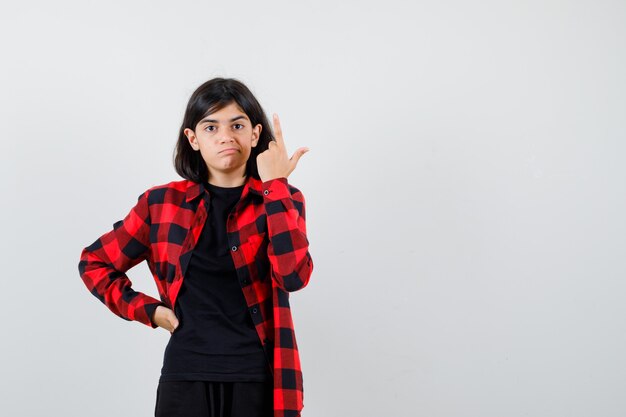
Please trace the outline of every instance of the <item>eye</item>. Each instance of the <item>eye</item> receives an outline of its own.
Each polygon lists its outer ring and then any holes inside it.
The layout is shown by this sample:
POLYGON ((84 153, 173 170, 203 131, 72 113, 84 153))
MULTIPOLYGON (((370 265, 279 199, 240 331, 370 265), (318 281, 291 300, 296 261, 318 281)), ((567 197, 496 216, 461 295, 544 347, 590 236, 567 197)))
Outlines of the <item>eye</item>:
POLYGON ((242 124, 238 123, 234 125, 236 129, 238 129, 239 130, 244 128, 244 125, 242 124), (238 126, 240 127, 237 127, 238 126))
POLYGON ((212 129, 216 127, 212 125, 208 125, 205 129, 207 131, 212 131, 214 130, 212 129))

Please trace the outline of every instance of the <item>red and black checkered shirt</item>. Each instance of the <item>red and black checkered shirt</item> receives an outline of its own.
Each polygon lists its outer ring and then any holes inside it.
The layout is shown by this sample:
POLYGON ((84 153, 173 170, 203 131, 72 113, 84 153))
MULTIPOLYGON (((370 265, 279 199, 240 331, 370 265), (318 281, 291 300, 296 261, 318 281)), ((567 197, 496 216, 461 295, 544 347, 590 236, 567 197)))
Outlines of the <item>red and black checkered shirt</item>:
MULTIPOLYGON (((264 182, 248 176, 240 200, 227 218, 227 237, 239 281, 258 335, 266 353, 273 372, 275 417, 298 417, 303 407, 303 384, 301 367, 289 303, 289 292, 301 289, 307 285, 313 269, 313 262, 308 250, 305 220, 305 202, 302 193, 283 177, 264 182)), ((173 310, 190 259, 206 219, 210 196, 203 184, 187 180, 181 180, 151 187, 140 195, 137 203, 123 219, 114 223, 113 228, 83 249, 78 267, 80 275, 89 291, 117 315, 127 320, 135 320, 155 328, 153 313, 158 305, 165 305, 173 310), (145 259, 157 285, 160 300, 132 289, 132 284, 125 272, 145 259)))

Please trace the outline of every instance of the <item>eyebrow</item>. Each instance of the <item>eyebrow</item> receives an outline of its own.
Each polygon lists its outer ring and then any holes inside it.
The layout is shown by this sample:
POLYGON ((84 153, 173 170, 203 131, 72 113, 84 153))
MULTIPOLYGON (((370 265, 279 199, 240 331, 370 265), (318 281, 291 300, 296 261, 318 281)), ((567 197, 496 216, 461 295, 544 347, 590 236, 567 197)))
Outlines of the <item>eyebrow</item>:
MULTIPOLYGON (((197 124, 208 123, 218 123, 218 120, 206 118, 204 119, 203 119, 197 124)), ((231 122, 241 119, 246 119, 246 116, 242 115, 240 115, 230 119, 230 123, 231 122)))

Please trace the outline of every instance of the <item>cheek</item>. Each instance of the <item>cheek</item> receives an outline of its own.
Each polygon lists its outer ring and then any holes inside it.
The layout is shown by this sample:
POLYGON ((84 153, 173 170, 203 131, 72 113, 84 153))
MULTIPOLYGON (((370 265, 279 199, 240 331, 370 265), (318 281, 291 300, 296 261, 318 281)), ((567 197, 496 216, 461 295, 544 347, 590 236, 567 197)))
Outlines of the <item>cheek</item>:
POLYGON ((214 154, 213 156, 209 149, 203 148, 201 147, 199 151, 203 160, 206 162, 210 161, 213 158, 215 158, 214 154))
POLYGON ((242 152, 245 157, 246 161, 250 157, 252 152, 250 147, 243 149, 243 151, 242 152))

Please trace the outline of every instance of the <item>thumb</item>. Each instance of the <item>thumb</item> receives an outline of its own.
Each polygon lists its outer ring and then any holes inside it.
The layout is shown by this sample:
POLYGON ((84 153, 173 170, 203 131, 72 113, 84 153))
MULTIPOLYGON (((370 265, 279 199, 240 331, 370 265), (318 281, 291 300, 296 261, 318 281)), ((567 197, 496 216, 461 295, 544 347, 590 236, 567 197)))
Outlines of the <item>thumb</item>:
POLYGON ((302 155, 309 151, 309 148, 304 147, 296 150, 290 159, 292 166, 295 167, 302 155))

